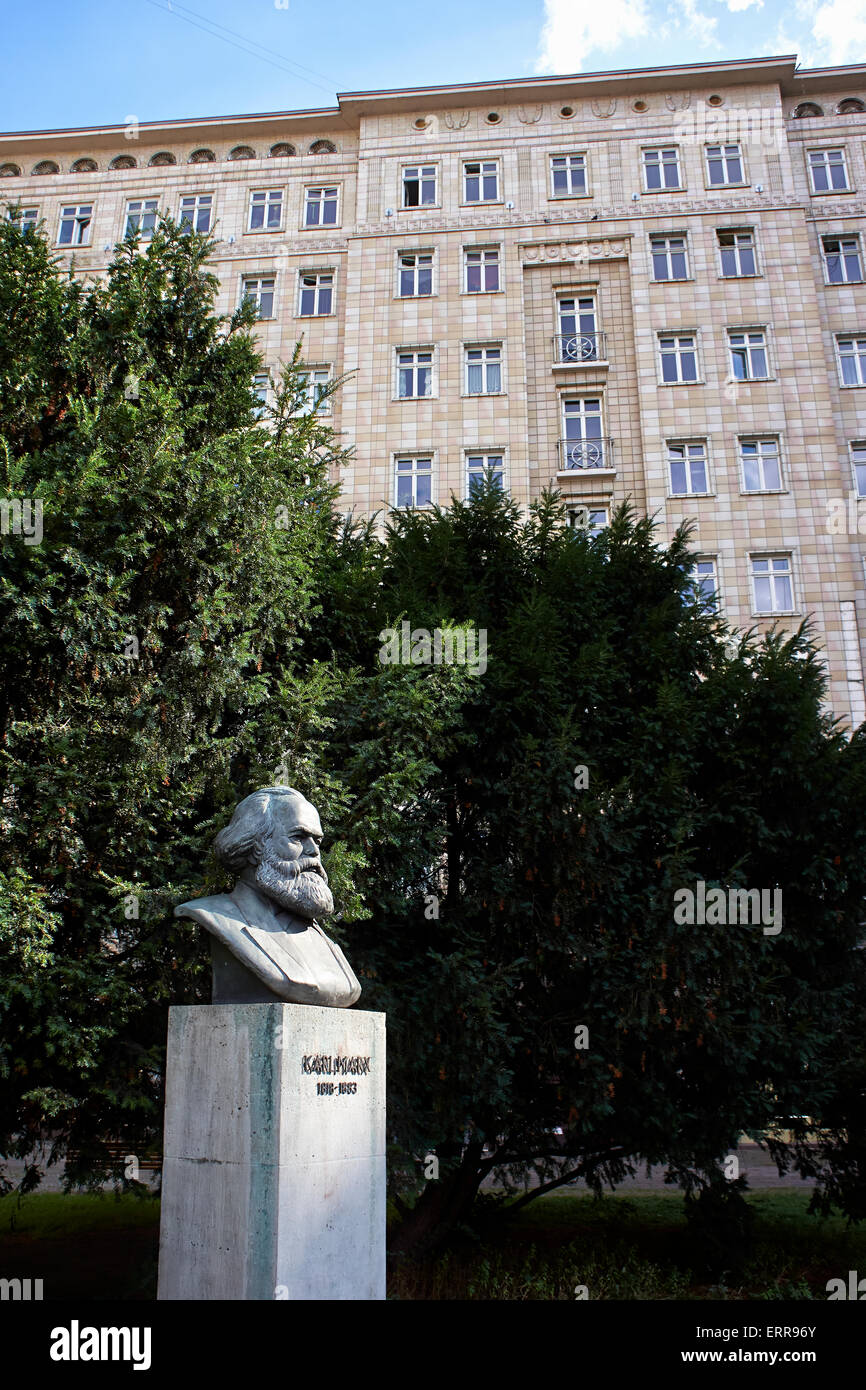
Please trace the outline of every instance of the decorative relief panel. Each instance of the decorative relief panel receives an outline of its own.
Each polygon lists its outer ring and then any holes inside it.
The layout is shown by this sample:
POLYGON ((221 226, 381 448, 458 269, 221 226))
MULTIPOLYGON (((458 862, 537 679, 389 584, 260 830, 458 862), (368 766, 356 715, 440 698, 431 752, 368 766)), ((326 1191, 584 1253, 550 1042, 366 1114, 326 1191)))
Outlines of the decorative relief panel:
POLYGON ((606 259, 626 259, 629 253, 628 238, 618 239, 603 238, 596 240, 578 240, 562 242, 525 242, 520 244, 521 257, 524 264, 543 264, 559 261, 584 262, 591 260, 606 259))
POLYGON ((444 123, 447 128, 452 130, 463 129, 468 125, 470 112, 467 110, 460 111, 446 111, 443 116, 444 123))
POLYGON ((540 104, 529 106, 522 105, 518 107, 518 118, 521 123, 526 124, 535 124, 539 122, 543 113, 543 106, 540 104))

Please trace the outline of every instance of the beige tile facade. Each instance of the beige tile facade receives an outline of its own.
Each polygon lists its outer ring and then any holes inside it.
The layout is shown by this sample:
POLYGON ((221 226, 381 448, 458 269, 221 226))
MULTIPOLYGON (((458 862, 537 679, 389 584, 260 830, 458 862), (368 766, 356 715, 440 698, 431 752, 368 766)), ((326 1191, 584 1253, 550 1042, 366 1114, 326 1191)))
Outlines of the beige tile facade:
POLYGON ((499 461, 505 485, 524 506, 546 486, 559 487, 583 524, 626 498, 658 519, 664 536, 689 517, 702 558, 712 561, 725 615, 738 628, 792 627, 811 613, 827 656, 832 711, 850 724, 865 719, 863 672, 866 601, 862 529, 866 535, 866 452, 858 486, 851 446, 866 438, 866 67, 796 72, 793 58, 341 96, 336 109, 0 136, 0 194, 38 212, 55 243, 67 208, 91 209, 80 247, 57 247, 84 274, 100 274, 124 231, 130 202, 149 199, 178 217, 183 197, 209 196, 222 312, 237 306, 247 278, 273 282, 273 315, 261 321, 261 346, 271 370, 289 358, 299 337, 307 364, 347 379, 332 403, 333 421, 354 455, 340 478, 345 510, 384 512, 397 503, 397 460, 412 497, 442 502, 468 493, 468 460, 499 461), (249 231, 255 193, 280 206, 278 224, 249 231), (337 190, 335 213, 326 225, 308 226, 307 205, 321 206, 323 189, 337 190), (734 347, 748 350, 755 379, 741 380, 731 364, 734 347))

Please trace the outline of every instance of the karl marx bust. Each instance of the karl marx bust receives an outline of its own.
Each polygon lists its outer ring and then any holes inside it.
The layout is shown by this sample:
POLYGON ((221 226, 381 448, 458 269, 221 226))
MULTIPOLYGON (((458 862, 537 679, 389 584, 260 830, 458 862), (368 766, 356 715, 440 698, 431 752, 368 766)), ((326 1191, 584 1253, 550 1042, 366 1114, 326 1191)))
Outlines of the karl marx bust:
POLYGON ((175 915, 187 917, 205 927, 211 936, 214 1004, 284 1001, 345 1008, 357 1002, 362 988, 339 947, 326 936, 316 920, 333 914, 334 904, 320 856, 322 830, 316 809, 297 791, 283 785, 258 789, 239 803, 228 826, 215 837, 214 852, 221 863, 240 874, 231 893, 187 902, 175 907, 175 915))

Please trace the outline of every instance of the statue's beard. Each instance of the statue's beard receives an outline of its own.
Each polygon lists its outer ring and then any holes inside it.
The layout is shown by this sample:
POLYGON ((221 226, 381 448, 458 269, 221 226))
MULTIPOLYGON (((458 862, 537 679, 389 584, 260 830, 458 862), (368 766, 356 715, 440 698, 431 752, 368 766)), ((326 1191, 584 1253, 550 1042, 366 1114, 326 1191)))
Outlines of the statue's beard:
POLYGON ((310 920, 332 915, 334 911, 334 901, 327 883, 327 876, 324 869, 316 860, 307 858, 285 861, 266 854, 256 869, 255 884, 261 891, 289 912, 310 920))

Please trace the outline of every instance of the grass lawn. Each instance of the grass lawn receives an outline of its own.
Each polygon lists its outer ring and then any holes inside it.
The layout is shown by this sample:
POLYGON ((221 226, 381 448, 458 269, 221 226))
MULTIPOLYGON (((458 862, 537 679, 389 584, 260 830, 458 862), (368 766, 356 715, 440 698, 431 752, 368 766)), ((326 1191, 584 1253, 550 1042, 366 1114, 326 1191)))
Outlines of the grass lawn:
MULTIPOLYGON (((543 1197, 507 1221, 491 1220, 482 1236, 478 1231, 459 1231, 444 1254, 416 1263, 406 1262, 389 1277, 390 1299, 574 1300, 576 1286, 586 1285, 590 1299, 637 1300, 694 1299, 826 1299, 826 1280, 866 1266, 866 1228, 848 1228, 841 1217, 822 1220, 807 1216, 808 1191, 778 1190, 757 1193, 748 1198, 756 1216, 754 1250, 740 1272, 709 1276, 701 1271, 701 1252, 691 1243, 680 1194, 638 1193, 601 1199, 563 1192, 543 1197)), ((19 1199, 13 1195, 0 1199, 0 1277, 43 1278, 45 1298, 149 1300, 156 1296, 159 1202, 151 1196, 35 1194, 19 1199)))

